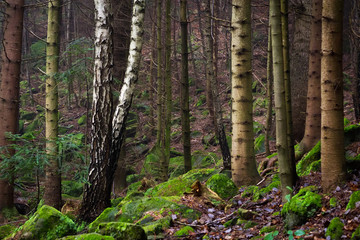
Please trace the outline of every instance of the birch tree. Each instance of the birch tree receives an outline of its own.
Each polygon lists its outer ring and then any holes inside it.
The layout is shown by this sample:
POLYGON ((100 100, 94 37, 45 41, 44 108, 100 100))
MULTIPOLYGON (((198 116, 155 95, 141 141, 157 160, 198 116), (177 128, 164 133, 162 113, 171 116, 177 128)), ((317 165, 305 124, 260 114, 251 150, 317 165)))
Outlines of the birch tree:
POLYGON ((124 79, 119 98, 119 102, 112 118, 111 113, 111 91, 110 86, 112 79, 112 73, 111 69, 113 60, 112 43, 112 35, 111 9, 109 0, 95 0, 95 5, 96 11, 95 18, 96 22, 95 33, 95 64, 93 108, 92 127, 91 159, 88 178, 89 184, 85 185, 85 190, 79 218, 84 221, 90 222, 96 218, 105 208, 110 206, 110 202, 111 188, 122 143, 124 139, 125 123, 132 101, 134 86, 138 78, 142 46, 143 42, 143 27, 145 4, 145 0, 134 0, 132 21, 131 28, 131 40, 129 50, 128 63, 124 79))

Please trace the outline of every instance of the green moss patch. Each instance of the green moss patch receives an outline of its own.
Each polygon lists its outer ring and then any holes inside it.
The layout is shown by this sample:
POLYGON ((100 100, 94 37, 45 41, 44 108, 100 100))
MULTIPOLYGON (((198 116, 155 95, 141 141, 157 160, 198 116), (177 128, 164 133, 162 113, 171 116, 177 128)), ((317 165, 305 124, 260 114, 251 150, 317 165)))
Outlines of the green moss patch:
POLYGON ((217 193, 222 199, 227 199, 233 197, 238 193, 238 189, 234 183, 229 177, 224 174, 215 174, 208 179, 206 183, 206 186, 210 189, 217 193))
POLYGON ((61 238, 58 240, 114 240, 114 238, 110 236, 107 236, 101 235, 97 233, 90 233, 86 234, 74 235, 61 238))
POLYGON ((6 237, 16 229, 16 227, 12 225, 8 224, 6 225, 0 226, 0 239, 4 239, 6 237))
POLYGON ((119 240, 127 239, 136 240, 146 240, 147 238, 144 229, 140 226, 134 224, 121 222, 109 222, 107 223, 101 223, 96 230, 96 233, 100 233, 99 234, 112 236, 114 239, 119 240))
POLYGON ((176 232, 175 232, 174 236, 177 236, 178 237, 190 235, 190 233, 196 232, 195 231, 192 227, 188 226, 186 226, 182 228, 176 232))
POLYGON ((321 195, 315 193, 317 187, 313 186, 309 186, 300 190, 298 194, 294 195, 290 200, 291 201, 284 204, 281 214, 285 219, 285 224, 288 229, 292 229, 293 227, 301 224, 305 222, 308 218, 313 216, 321 207, 321 195))
POLYGON ((19 239, 36 239, 40 240, 44 239, 49 240, 59 238, 64 236, 73 234, 76 232, 75 223, 69 218, 54 208, 44 205, 27 221, 17 231, 11 235, 11 240, 12 238, 19 239))
POLYGON ((351 240, 359 240, 360 238, 360 225, 359 225, 352 234, 351 240))
POLYGON ((356 191, 354 192, 353 192, 347 205, 346 210, 353 209, 356 207, 356 203, 360 201, 360 191, 356 191))
POLYGON ((320 154, 321 146, 320 140, 304 157, 297 163, 296 168, 297 174, 300 176, 305 176, 308 171, 308 169, 311 164, 312 163, 320 159, 321 157, 321 152, 320 154))
POLYGON ((325 236, 330 237, 331 240, 340 240, 343 233, 344 224, 342 222, 339 217, 334 217, 336 218, 332 219, 326 231, 325 236))

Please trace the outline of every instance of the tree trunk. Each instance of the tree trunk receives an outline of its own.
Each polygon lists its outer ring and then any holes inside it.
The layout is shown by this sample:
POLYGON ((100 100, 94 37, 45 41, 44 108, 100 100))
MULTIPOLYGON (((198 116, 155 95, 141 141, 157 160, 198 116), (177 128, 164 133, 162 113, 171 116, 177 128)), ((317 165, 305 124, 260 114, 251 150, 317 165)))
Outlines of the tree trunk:
POLYGON ((205 10, 206 15, 204 27, 205 39, 206 61, 207 65, 206 70, 206 77, 208 82, 209 80, 211 84, 210 89, 212 93, 212 98, 214 105, 213 104, 214 110, 214 125, 216 136, 218 137, 221 150, 223 158, 224 169, 231 170, 231 160, 230 151, 227 142, 226 136, 225 129, 222 116, 222 112, 217 85, 217 81, 214 70, 214 63, 213 59, 214 57, 213 48, 213 44, 214 44, 212 35, 211 12, 211 0, 207 0, 205 10))
POLYGON ((267 64, 267 98, 268 100, 266 117, 265 132, 265 151, 267 156, 271 155, 270 148, 270 137, 272 124, 273 114, 272 112, 273 108, 273 79, 272 58, 271 37, 271 30, 270 26, 271 24, 269 19, 268 35, 267 64))
POLYGON ((321 160, 322 184, 324 191, 328 192, 344 180, 346 175, 344 149, 343 92, 342 54, 343 7, 344 1, 340 0, 323 0, 322 15, 322 38, 321 49, 322 53, 321 66, 321 160))
POLYGON ((162 20, 162 0, 156 0, 157 18, 157 72, 157 139, 156 143, 160 149, 160 151, 163 146, 163 110, 162 112, 163 107, 162 103, 163 93, 162 68, 163 70, 162 57, 162 26, 161 28, 162 20))
MULTIPOLYGON (((24 5, 24 0, 8 0, 6 6, 5 20, 3 23, 4 36, 2 41, 1 64, 1 70, 0 74, 1 78, 0 93, 0 112, 2 113, 0 119, 0 146, 3 147, 12 143, 7 140, 5 133, 10 132, 14 134, 18 132, 19 108, 19 90, 20 72, 21 54, 22 40, 24 5)), ((14 190, 12 180, 0 180, 0 210, 8 207, 12 207, 14 202, 14 190)), ((15 153, 11 150, 10 155, 15 153)))
POLYGON ((58 99, 57 76, 59 64, 59 57, 60 43, 59 39, 60 31, 61 0, 50 0, 48 4, 48 20, 47 37, 46 60, 46 104, 45 108, 46 110, 45 114, 46 124, 46 150, 48 157, 49 164, 46 168, 45 190, 44 195, 44 203, 58 209, 60 209, 62 205, 61 196, 61 172, 58 157, 58 147, 57 143, 58 133, 58 121, 59 117, 58 106, 58 99))
POLYGON ((281 18, 280 0, 270 0, 271 35, 272 43, 273 66, 275 102, 276 122, 276 143, 278 155, 280 177, 283 200, 285 200, 285 196, 291 192, 286 188, 295 186, 295 177, 292 170, 295 169, 294 162, 290 159, 288 142, 287 139, 287 120, 285 96, 284 74, 283 57, 282 41, 281 18))
POLYGON ((181 112, 182 128, 182 132, 184 155, 184 160, 185 172, 189 171, 192 167, 191 162, 191 153, 190 130, 190 122, 189 99, 189 87, 188 64, 188 58, 187 27, 187 23, 188 25, 186 13, 187 5, 187 0, 180 0, 180 14, 181 36, 181 73, 182 71, 181 78, 181 112))
MULTIPOLYGON (((289 152, 290 161, 294 162, 295 160, 294 148, 293 133, 292 107, 291 100, 290 66, 289 49, 289 41, 288 36, 289 38, 288 23, 288 0, 281 0, 281 17, 282 39, 283 52, 284 72, 284 76, 285 98, 286 105, 287 121, 287 137, 289 152)), ((296 175, 295 163, 290 166, 294 167, 292 170, 294 175, 296 175)))
POLYGON ((253 116, 252 113, 252 87, 251 34, 251 0, 232 0, 232 34, 231 39, 232 81, 232 147, 231 158, 232 176, 233 180, 237 186, 255 184, 261 179, 257 171, 254 150, 253 116))
POLYGON ((293 32, 291 41, 290 58, 291 70, 290 74, 291 84, 291 98, 293 113, 293 139, 297 141, 301 140, 304 134, 306 103, 306 93, 308 65, 308 56, 310 32, 311 10, 311 0, 303 0, 299 1, 289 1, 292 3, 298 3, 290 6, 290 10, 293 10, 293 32))
POLYGON ((95 45, 94 68, 92 114, 91 135, 91 156, 88 179, 89 184, 86 184, 85 187, 82 205, 80 211, 80 219, 87 222, 94 220, 105 208, 110 206, 110 194, 113 181, 112 177, 109 172, 114 171, 113 166, 110 165, 110 155, 112 124, 112 97, 111 86, 113 79, 112 71, 113 63, 113 34, 111 5, 110 0, 95 0, 95 45))
POLYGON ((171 83, 172 85, 171 64, 171 0, 166 0, 166 32, 165 55, 165 111, 165 139, 164 144, 165 150, 164 148, 165 156, 164 161, 161 167, 162 167, 163 171, 162 170, 164 182, 166 181, 168 176, 168 168, 170 157, 170 152, 171 130, 171 124, 172 102, 172 88, 171 83))
POLYGON ((320 109, 321 99, 320 82, 321 74, 320 76, 321 68, 321 32, 322 0, 313 0, 312 7, 312 13, 311 32, 310 43, 309 66, 308 77, 307 100, 306 116, 304 137, 303 138, 299 145, 299 150, 296 154, 297 159, 301 158, 305 153, 311 150, 320 139, 321 135, 321 107, 320 109))
POLYGON ((86 185, 82 204, 79 217, 83 221, 89 222, 95 219, 105 208, 110 206, 110 200, 111 188, 118 158, 120 153, 120 149, 124 139, 125 123, 132 100, 134 87, 138 77, 143 39, 143 24, 145 9, 145 0, 138 0, 134 1, 132 22, 131 27, 131 38, 127 68, 119 98, 119 102, 111 120, 111 102, 110 85, 112 77, 110 68, 112 65, 112 55, 111 50, 112 44, 111 35, 110 6, 109 1, 104 4, 100 0, 96 0, 97 17, 95 49, 95 65, 93 115, 93 121, 92 134, 93 138, 92 147, 92 156, 89 171, 89 175, 88 180, 90 184, 86 185), (102 18, 98 18, 99 15, 108 17, 102 18), (102 113, 100 109, 106 110, 102 113), (105 53, 105 57, 100 55, 105 53), (107 76, 102 78, 99 76, 107 76), (101 122, 97 120, 105 120, 101 122), (103 147, 99 145, 103 143, 103 147), (99 57, 102 57, 102 62, 99 57), (104 63, 104 65, 99 64, 104 63))

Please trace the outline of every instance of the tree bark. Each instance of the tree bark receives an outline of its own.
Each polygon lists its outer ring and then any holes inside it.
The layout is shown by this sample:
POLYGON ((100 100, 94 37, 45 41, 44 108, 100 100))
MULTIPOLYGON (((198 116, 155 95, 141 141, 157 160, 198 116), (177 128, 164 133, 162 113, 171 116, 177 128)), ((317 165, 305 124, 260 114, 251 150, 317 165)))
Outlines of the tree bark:
POLYGON ((272 109, 273 111, 273 79, 272 58, 271 37, 270 19, 269 21, 268 34, 267 65, 267 98, 268 100, 266 117, 265 132, 265 151, 267 156, 271 155, 270 148, 270 137, 272 124, 273 116, 272 109))
POLYGON ((310 43, 309 66, 308 77, 307 100, 306 116, 304 137, 303 138, 299 145, 299 150, 296 154, 297 159, 313 148, 320 139, 321 135, 321 92, 320 88, 321 68, 321 32, 322 0, 313 0, 312 7, 312 15, 311 30, 310 43))
POLYGON ((86 185, 82 204, 81 206, 79 218, 84 221, 89 222, 95 219, 105 208, 110 206, 110 194, 121 146, 124 140, 125 123, 132 100, 134 87, 138 78, 143 40, 143 25, 145 9, 145 0, 134 0, 132 21, 131 28, 131 40, 130 44, 128 62, 123 84, 119 97, 119 101, 111 120, 111 103, 110 84, 112 77, 111 69, 112 59, 111 48, 112 50, 110 3, 96 0, 97 11, 95 53, 94 101, 93 104, 93 121, 92 134, 93 138, 91 163, 90 163, 88 180, 90 184, 86 185), (96 107, 102 107, 106 108, 103 113, 96 107), (105 53, 105 57, 100 55, 105 53), (103 57, 101 62, 99 57, 103 57), (102 78, 99 76, 107 76, 102 78), (103 122, 98 121, 103 119, 103 122))
POLYGON ((232 0, 232 27, 231 38, 232 82, 232 145, 231 158, 232 176, 233 180, 237 186, 255 184, 261 179, 257 171, 255 158, 254 147, 253 119, 252 108, 252 80, 251 41, 251 0, 232 0))
POLYGON ((46 110, 45 114, 46 124, 46 152, 49 159, 49 163, 46 169, 45 189, 44 196, 44 203, 53 207, 59 210, 62 206, 61 195, 61 171, 58 158, 58 146, 57 142, 58 134, 58 121, 59 117, 58 104, 58 98, 57 77, 59 65, 60 37, 60 28, 61 0, 50 0, 48 4, 48 19, 47 36, 46 59, 46 104, 45 108, 46 110))
POLYGON ((288 142, 287 139, 287 120, 285 96, 284 74, 282 41, 281 18, 280 0, 270 0, 271 35, 272 43, 273 66, 275 102, 276 122, 276 143, 278 155, 280 177, 283 200, 285 200, 285 196, 291 192, 286 187, 294 187, 296 177, 293 173, 293 169, 295 169, 294 162, 290 159, 288 142))
POLYGON ((322 184, 324 191, 328 192, 340 183, 345 180, 346 172, 345 166, 344 141, 343 86, 342 59, 342 50, 343 10, 344 0, 323 0, 322 15, 322 37, 321 50, 322 54, 321 63, 321 160, 322 184))
MULTIPOLYGON (((2 113, 0 119, 0 146, 3 147, 11 144, 6 137, 6 132, 10 132, 14 134, 18 132, 19 108, 19 93, 20 71, 21 58, 22 36, 23 26, 24 4, 24 0, 6 0, 5 20, 3 22, 4 37, 3 35, 1 54, 1 70, 0 74, 1 78, 0 93, 0 112, 2 113)), ((14 190, 12 180, 0 180, 0 210, 8 207, 12 207, 14 202, 14 190)), ((11 150, 9 150, 11 155, 15 153, 11 150)))
POLYGON ((181 112, 182 128, 182 132, 184 155, 184 160, 185 172, 189 171, 192 167, 191 160, 191 152, 190 131, 190 122, 189 99, 189 87, 188 64, 188 56, 187 29, 187 25, 188 25, 186 12, 187 6, 187 0, 180 0, 180 14, 181 36, 181 112))
POLYGON ((212 93, 212 98, 214 105, 213 104, 214 110, 214 129, 217 137, 218 137, 221 150, 223 158, 224 169, 231 170, 231 160, 230 151, 227 142, 226 136, 225 129, 222 116, 222 111, 219 96, 217 84, 217 80, 215 75, 214 66, 214 55, 213 51, 214 51, 213 45, 214 45, 212 33, 211 14, 211 9, 210 11, 211 4, 211 0, 207 0, 205 10, 206 15, 204 27, 205 39, 206 68, 206 77, 210 84, 210 89, 212 93))

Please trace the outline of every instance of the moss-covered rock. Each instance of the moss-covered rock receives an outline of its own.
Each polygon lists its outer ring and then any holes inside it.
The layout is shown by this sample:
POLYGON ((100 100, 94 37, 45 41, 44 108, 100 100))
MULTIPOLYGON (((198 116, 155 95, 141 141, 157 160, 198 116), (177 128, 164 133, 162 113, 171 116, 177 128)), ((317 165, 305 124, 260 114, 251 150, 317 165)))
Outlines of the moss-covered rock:
POLYGON ((175 156, 177 157, 170 158, 169 163, 169 167, 168 171, 170 175, 170 179, 177 177, 185 173, 184 162, 184 157, 182 156, 175 156))
POLYGON ((325 236, 330 237, 331 240, 337 240, 341 239, 341 237, 343 233, 344 224, 342 222, 339 217, 334 217, 336 218, 332 219, 326 231, 325 236))
POLYGON ((148 190, 145 194, 147 196, 182 196, 186 192, 191 192, 191 185, 197 180, 201 181, 205 181, 213 175, 219 172, 218 170, 212 169, 193 169, 187 173, 178 177, 165 182, 158 185, 153 188, 148 190))
POLYGON ((301 160, 297 163, 296 168, 297 174, 300 176, 305 176, 308 171, 308 169, 311 164, 312 163, 319 160, 321 156, 320 149, 321 151, 321 145, 320 140, 307 154, 303 156, 301 160))
POLYGON ((68 236, 58 239, 61 240, 116 240, 113 238, 114 237, 101 235, 97 233, 86 233, 88 234, 84 234, 68 236))
POLYGON ((190 234, 190 233, 194 233, 195 231, 192 227, 188 226, 184 226, 186 227, 183 227, 179 230, 174 233, 174 236, 179 237, 186 236, 190 234))
POLYGON ((331 197, 333 198, 330 198, 329 203, 330 207, 334 208, 335 207, 337 206, 337 199, 335 197, 331 197))
POLYGON ((358 191, 353 192, 347 205, 346 210, 353 209, 356 207, 356 203, 360 201, 360 190, 358 191))
POLYGON ((0 226, 0 239, 4 239, 6 237, 16 229, 16 227, 10 224, 8 224, 0 226))
POLYGON ((138 224, 142 226, 147 236, 152 235, 157 235, 170 227, 172 219, 171 220, 171 216, 167 216, 165 217, 154 221, 152 217, 149 220, 149 222, 140 221, 138 224))
POLYGON ((245 188, 241 195, 242 198, 247 197, 252 197, 253 202, 254 201, 257 201, 260 197, 260 191, 258 186, 254 186, 253 185, 249 186, 245 187, 245 188))
POLYGON ((104 210, 102 214, 89 225, 89 231, 92 232, 96 230, 99 224, 106 222, 121 222, 134 223, 139 221, 143 217, 150 211, 154 214, 160 217, 158 218, 169 216, 171 212, 178 214, 185 218, 194 219, 198 218, 200 214, 196 211, 185 206, 177 203, 175 203, 181 199, 178 197, 145 197, 133 201, 121 202, 116 208, 108 208, 104 210))
POLYGON ((83 115, 79 118, 77 122, 79 126, 81 126, 85 125, 87 119, 87 115, 85 115, 87 114, 83 115))
POLYGON ((257 223, 249 220, 239 219, 238 218, 237 225, 243 225, 244 230, 245 229, 248 229, 253 227, 259 224, 257 223))
POLYGON ((352 234, 351 240, 360 240, 360 225, 359 225, 352 234))
POLYGON ((83 191, 83 185, 82 183, 77 181, 63 180, 61 184, 62 184, 62 193, 70 196, 77 197, 81 196, 81 195, 83 191))
POLYGON ((290 200, 290 202, 285 203, 281 212, 281 214, 285 219, 285 224, 288 229, 292 229, 293 227, 301 224, 305 222, 308 218, 313 216, 321 207, 321 196, 316 192, 317 188, 314 186, 310 186, 304 188, 300 190, 298 194, 294 195, 290 200))
POLYGON ((233 197, 238 193, 238 189, 234 183, 229 177, 224 174, 215 174, 208 179, 206 183, 206 186, 210 189, 217 193, 222 199, 227 199, 233 197))
POLYGON ((268 233, 273 232, 276 230, 276 226, 264 226, 264 227, 260 229, 259 234, 262 234, 260 235, 268 233))
POLYGON ((34 215, 27 221, 14 233, 13 233, 9 239, 27 239, 40 240, 44 239, 49 240, 63 237, 64 236, 73 234, 76 232, 75 223, 69 218, 54 208, 44 205, 34 213, 34 215))
POLYGON ((134 224, 122 222, 109 222, 107 223, 100 223, 95 232, 104 235, 112 236, 114 239, 119 240, 129 239, 134 240, 146 240, 147 238, 144 229, 140 226, 134 224))

